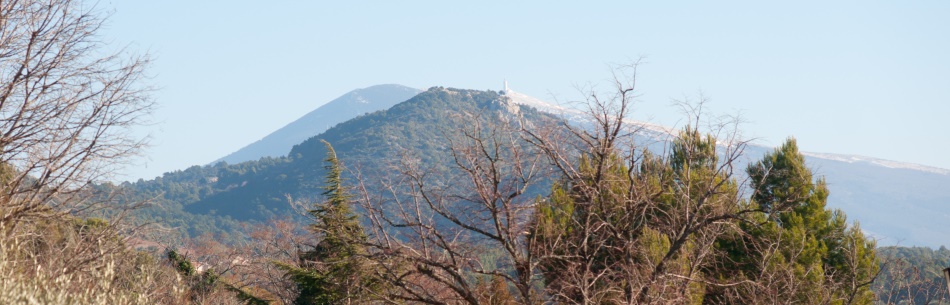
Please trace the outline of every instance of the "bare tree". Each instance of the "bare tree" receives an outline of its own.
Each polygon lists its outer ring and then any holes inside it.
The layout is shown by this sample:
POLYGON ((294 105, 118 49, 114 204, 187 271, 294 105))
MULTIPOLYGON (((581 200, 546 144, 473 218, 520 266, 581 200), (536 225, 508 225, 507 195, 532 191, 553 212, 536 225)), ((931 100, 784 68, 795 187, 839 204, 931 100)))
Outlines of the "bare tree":
POLYGON ((222 299, 235 300, 234 293, 246 293, 258 300, 266 300, 274 304, 293 304, 296 297, 299 292, 295 283, 288 278, 286 270, 280 269, 277 264, 293 264, 299 261, 300 248, 307 248, 307 241, 314 239, 309 231, 300 229, 299 225, 287 220, 270 220, 265 224, 248 225, 244 228, 249 235, 248 239, 237 245, 225 245, 213 236, 205 235, 189 240, 185 246, 177 250, 196 266, 196 271, 201 272, 213 271, 220 285, 205 295, 197 294, 198 298, 209 298, 211 303, 222 303, 222 299))
POLYGON ((740 208, 741 192, 737 185, 735 167, 747 143, 741 138, 734 118, 707 120, 702 111, 705 100, 687 106, 689 121, 683 132, 664 138, 644 141, 644 137, 663 135, 629 119, 636 97, 637 63, 619 69, 612 87, 605 93, 589 91, 586 102, 590 128, 568 127, 571 136, 567 140, 526 130, 530 142, 546 153, 564 178, 538 214, 537 233, 541 239, 538 256, 543 258, 542 269, 548 285, 548 293, 560 302, 583 304, 654 304, 689 303, 702 298, 704 286, 734 284, 709 281, 704 276, 704 272, 719 254, 712 246, 721 235, 731 230, 734 222, 755 210, 740 208), (662 153, 650 149, 648 141, 657 141, 666 148, 662 153))
MULTIPOLYGON (((740 164, 748 141, 741 137, 738 117, 709 117, 704 112, 705 99, 683 105, 689 121, 678 135, 629 119, 636 99, 636 64, 619 68, 609 92, 586 91, 586 122, 515 119, 517 111, 461 116, 467 127, 447 137, 454 163, 451 169, 428 166, 409 156, 394 168, 401 175, 378 187, 361 180, 362 203, 370 224, 370 256, 380 265, 378 276, 393 285, 385 301, 436 304, 486 304, 486 282, 508 303, 528 304, 549 303, 582 304, 784 303, 799 301, 809 304, 867 302, 874 269, 867 266, 873 261, 873 247, 856 228, 845 230, 844 217, 823 208, 826 191, 822 180, 813 183, 811 173, 789 178, 785 170, 765 170, 760 182, 741 174, 740 164), (767 234, 755 233, 763 224, 775 228, 778 213, 792 213, 808 200, 822 211, 820 221, 829 222, 829 236, 814 237, 812 232, 767 234), (800 179, 807 196, 774 203, 756 199, 760 186, 782 185, 781 179, 800 179), (826 257, 817 257, 815 238, 821 238, 837 261, 832 269, 826 257), (543 189, 541 197, 524 196, 534 187, 553 183, 553 190, 543 189), (386 198, 373 197, 375 187, 388 191, 386 198), (750 258, 735 259, 746 252, 750 258)), ((789 158, 802 158, 793 146, 789 158)))
POLYGON ((634 101, 636 64, 619 71, 633 74, 616 76, 613 90, 603 98, 597 93, 588 94, 588 126, 574 127, 562 121, 529 121, 510 116, 499 119, 493 114, 459 116, 469 127, 448 136, 454 165, 448 172, 421 165, 415 158, 405 158, 397 167, 401 178, 382 185, 390 192, 385 201, 371 196, 371 187, 361 183, 364 207, 368 211, 374 259, 383 266, 380 276, 394 285, 389 300, 441 304, 482 304, 477 283, 503 279, 521 305, 551 301, 585 303, 659 303, 684 302, 692 295, 702 295, 703 271, 708 258, 718 254, 711 246, 736 218, 752 210, 738 210, 739 193, 733 178, 733 166, 746 145, 728 122, 708 126, 718 137, 701 137, 698 130, 701 120, 701 103, 695 110, 688 130, 675 141, 670 159, 659 157, 636 145, 634 135, 643 132, 643 125, 631 124, 629 116, 634 101), (575 202, 569 214, 585 208, 584 216, 565 215, 573 237, 543 230, 536 213, 560 213, 544 200, 554 200, 557 193, 540 202, 550 210, 540 210, 537 198, 525 195, 530 188, 555 181, 556 176, 575 202))
POLYGON ((445 140, 450 142, 451 170, 441 170, 436 166, 427 167, 409 154, 394 168, 400 172, 399 178, 376 185, 360 179, 361 204, 368 213, 372 259, 379 263, 378 274, 391 287, 382 299, 394 302, 416 302, 430 304, 484 304, 517 301, 521 304, 536 304, 542 301, 535 272, 537 261, 530 250, 531 242, 527 235, 530 218, 537 198, 527 195, 532 188, 541 187, 551 171, 544 157, 520 138, 520 127, 516 107, 500 95, 496 102, 506 111, 483 113, 464 113, 455 118, 466 123, 462 130, 447 130, 445 140), (387 189, 387 195, 382 199, 373 196, 376 187, 387 189), (510 293, 511 299, 492 298, 510 293), (496 293, 486 293, 484 289, 494 289, 496 293))
POLYGON ((131 128, 141 123, 153 107, 148 88, 141 83, 148 57, 130 55, 124 50, 110 52, 97 33, 104 23, 103 13, 79 1, 66 0, 0 1, 0 233, 0 244, 5 244, 6 256, 0 260, 13 268, 11 274, 23 279, 41 275, 56 279, 71 289, 80 290, 97 285, 98 294, 117 293, 123 289, 116 285, 128 282, 139 296, 170 303, 178 302, 175 276, 160 268, 144 273, 156 266, 141 259, 124 240, 124 226, 116 222, 126 213, 114 211, 112 221, 97 219, 82 220, 67 214, 92 208, 110 195, 94 194, 92 184, 107 178, 144 144, 131 134, 131 128), (100 282, 88 276, 106 271, 100 282), (114 272, 126 273, 130 279, 123 279, 114 272))
POLYGON ((131 128, 140 124, 153 107, 148 87, 142 85, 143 71, 148 62, 148 57, 129 55, 124 51, 111 53, 97 35, 104 22, 100 12, 80 1, 64 0, 26 1, 0 1, 0 163, 3 167, 0 194, 0 226, 14 227, 19 219, 89 207, 84 189, 93 182, 107 177, 142 146, 143 142, 131 134, 131 128))

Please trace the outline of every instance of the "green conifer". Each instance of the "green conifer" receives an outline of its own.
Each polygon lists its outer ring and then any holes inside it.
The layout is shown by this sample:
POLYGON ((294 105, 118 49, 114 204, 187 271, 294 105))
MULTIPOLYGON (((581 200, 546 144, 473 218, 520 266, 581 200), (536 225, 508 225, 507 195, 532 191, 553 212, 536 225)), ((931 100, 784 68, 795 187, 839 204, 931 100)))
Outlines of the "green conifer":
POLYGON ((873 300, 869 285, 877 269, 877 262, 874 252, 875 243, 863 235, 858 225, 848 227, 844 213, 839 210, 831 210, 826 207, 829 191, 823 178, 815 179, 798 148, 795 139, 788 139, 784 144, 758 162, 750 165, 747 169, 753 189, 752 202, 766 212, 756 221, 742 223, 742 228, 747 234, 743 241, 747 246, 756 243, 760 246, 750 248, 765 252, 768 244, 778 245, 773 253, 748 253, 748 248, 738 248, 730 242, 723 242, 727 251, 733 251, 733 259, 743 265, 743 273, 755 281, 763 281, 755 275, 782 270, 793 273, 794 279, 784 279, 795 283, 774 283, 778 286, 798 287, 790 290, 786 300, 804 304, 871 304, 873 300), (762 266, 776 270, 756 270, 762 266), (754 260, 768 260, 765 264, 754 260))
POLYGON ((319 242, 310 250, 300 253, 300 266, 279 265, 286 270, 288 277, 298 285, 299 293, 294 304, 352 304, 361 303, 366 290, 373 286, 366 270, 365 249, 366 236, 356 216, 350 206, 350 196, 344 188, 342 178, 342 169, 332 146, 324 141, 327 151, 326 164, 326 174, 324 190, 325 201, 314 206, 309 212, 316 222, 310 227, 320 238, 319 242))

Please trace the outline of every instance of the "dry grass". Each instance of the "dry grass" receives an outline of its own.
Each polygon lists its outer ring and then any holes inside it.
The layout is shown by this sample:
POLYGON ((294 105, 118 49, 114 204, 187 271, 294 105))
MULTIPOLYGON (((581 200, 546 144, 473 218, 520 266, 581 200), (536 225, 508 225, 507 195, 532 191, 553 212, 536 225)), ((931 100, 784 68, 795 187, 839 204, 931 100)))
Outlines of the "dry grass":
POLYGON ((172 270, 147 254, 128 249, 114 229, 101 222, 56 218, 25 226, 20 226, 14 231, 0 229, 0 304, 179 304, 188 302, 185 297, 186 287, 177 274, 172 270))

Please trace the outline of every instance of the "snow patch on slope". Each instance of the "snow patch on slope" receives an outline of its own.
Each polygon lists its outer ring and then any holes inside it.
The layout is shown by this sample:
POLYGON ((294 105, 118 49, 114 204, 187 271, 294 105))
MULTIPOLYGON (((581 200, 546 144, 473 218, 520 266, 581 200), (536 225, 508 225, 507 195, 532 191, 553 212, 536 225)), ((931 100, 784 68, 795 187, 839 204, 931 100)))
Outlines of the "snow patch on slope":
POLYGON ((850 155, 823 153, 802 152, 803 155, 816 158, 849 163, 863 162, 889 168, 900 169, 907 169, 928 172, 943 175, 950 175, 950 170, 941 168, 917 164, 881 159, 856 155, 850 155))
POLYGON ((508 97, 516 104, 533 107, 541 111, 556 114, 583 114, 583 113, 575 109, 564 107, 550 103, 541 100, 509 89, 505 94, 508 97))
MULTIPOLYGON (((516 104, 532 107, 542 112, 561 116, 571 122, 590 122, 590 116, 583 111, 576 109, 562 106, 551 103, 508 89, 504 95, 508 97, 516 104)), ((674 130, 663 126, 651 123, 639 121, 625 120, 631 127, 640 129, 649 133, 658 138, 665 138, 675 134, 674 130)))
MULTIPOLYGON (((822 153, 802 152, 803 155, 816 158, 849 163, 863 162, 889 168, 914 170, 944 175, 950 175, 950 170, 936 167, 869 157, 864 156, 822 153)), ((540 111, 561 116, 569 121, 576 122, 589 122, 589 116, 584 112, 573 108, 565 107, 551 103, 508 89, 504 94, 508 97, 516 104, 533 107, 540 111)), ((628 121, 632 128, 640 128, 657 139, 669 138, 675 135, 675 130, 667 127, 651 123, 638 121, 628 121)))

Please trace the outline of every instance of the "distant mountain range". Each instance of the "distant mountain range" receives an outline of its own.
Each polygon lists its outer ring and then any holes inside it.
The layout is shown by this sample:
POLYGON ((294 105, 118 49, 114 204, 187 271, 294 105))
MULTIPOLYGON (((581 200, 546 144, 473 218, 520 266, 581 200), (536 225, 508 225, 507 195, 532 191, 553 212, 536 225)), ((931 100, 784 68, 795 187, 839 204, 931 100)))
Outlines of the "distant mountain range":
POLYGON ((825 177, 830 191, 829 206, 843 210, 849 216, 849 220, 856 220, 860 222, 862 229, 879 240, 879 245, 926 246, 935 248, 944 245, 950 245, 950 235, 946 230, 950 229, 950 172, 944 169, 926 166, 858 156, 827 154, 805 153, 806 161, 815 173, 825 177))
MULTIPOLYGON (((880 245, 923 246, 936 247, 950 244, 949 226, 950 220, 950 170, 918 164, 887 160, 864 156, 803 152, 806 157, 806 161, 816 175, 825 177, 830 191, 829 206, 843 210, 851 221, 858 221, 864 231, 878 239, 880 245)), ((507 95, 516 103, 537 108, 541 111, 556 114, 576 123, 586 118, 584 114, 577 110, 552 104, 508 89, 507 95)), ((631 122, 656 140, 664 141, 677 131, 666 127, 644 122, 631 122)), ((773 148, 757 145, 747 147, 745 162, 757 160, 773 148)), ((742 169, 746 164, 740 164, 742 169)))
POLYGON ((359 115, 381 110, 385 110, 418 94, 422 90, 395 84, 385 84, 354 90, 321 106, 259 140, 244 147, 239 150, 217 160, 212 163, 225 162, 232 164, 259 159, 263 157, 274 157, 286 155, 294 145, 323 132, 339 123, 349 120, 359 115))
MULTIPOLYGON (((466 90, 436 87, 423 92, 399 85, 381 85, 353 91, 325 105, 237 152, 220 159, 231 165, 218 164, 169 173, 155 180, 133 184, 134 188, 149 194, 158 194, 157 190, 167 189, 162 196, 189 217, 207 222, 221 216, 230 221, 260 220, 285 214, 288 210, 287 195, 297 199, 314 196, 322 179, 324 151, 320 139, 332 143, 344 164, 359 167, 364 176, 391 174, 391 169, 384 167, 406 152, 412 152, 426 164, 437 166, 448 162, 444 131, 463 127, 459 115, 497 112, 514 112, 536 121, 557 116, 573 121, 583 119, 583 113, 570 108, 556 105, 510 90, 501 92, 466 90)), ((825 176, 830 190, 829 205, 844 211, 851 221, 859 221, 863 230, 880 240, 880 245, 924 246, 935 247, 950 244, 950 239, 943 231, 950 218, 950 170, 859 156, 806 153, 807 162, 817 176, 825 176)), ((659 125, 634 122, 642 127, 648 136, 658 138, 667 137, 675 131, 659 125)), ((773 148, 752 145, 746 151, 746 161, 758 159, 773 148)), ((178 226, 193 226, 180 222, 178 226)))

